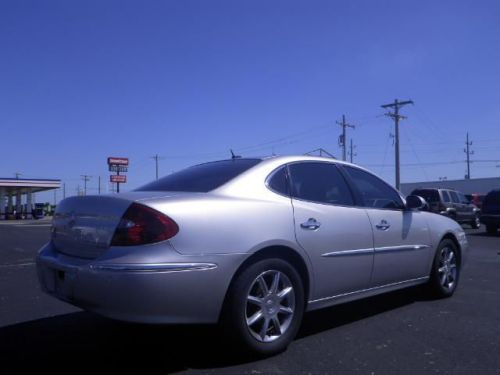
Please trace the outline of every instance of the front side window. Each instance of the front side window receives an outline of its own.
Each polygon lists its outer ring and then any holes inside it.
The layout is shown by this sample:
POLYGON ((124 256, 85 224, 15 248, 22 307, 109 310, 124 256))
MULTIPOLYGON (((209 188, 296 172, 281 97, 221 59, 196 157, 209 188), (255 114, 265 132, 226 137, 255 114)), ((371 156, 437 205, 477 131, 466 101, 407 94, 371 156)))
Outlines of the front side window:
POLYGON ((460 203, 465 204, 469 204, 470 202, 463 193, 458 193, 460 201, 460 203))
POLYGON ((391 209, 400 209, 404 208, 404 204, 397 191, 384 182, 384 181, 373 175, 360 169, 347 166, 343 167, 348 173, 361 196, 365 207, 391 209))
POLYGON ((289 165, 289 169, 291 178, 291 191, 292 197, 304 200, 318 203, 350 206, 354 204, 353 196, 346 182, 341 174, 335 164, 318 162, 304 162, 289 165))
POLYGON ((413 195, 417 195, 425 199, 428 203, 439 202, 439 194, 437 190, 431 189, 416 189, 410 194, 413 195))
POLYGON ((221 186, 261 162, 261 159, 232 159, 202 164, 187 168, 140 187, 135 191, 169 191, 192 192, 208 192, 221 186))

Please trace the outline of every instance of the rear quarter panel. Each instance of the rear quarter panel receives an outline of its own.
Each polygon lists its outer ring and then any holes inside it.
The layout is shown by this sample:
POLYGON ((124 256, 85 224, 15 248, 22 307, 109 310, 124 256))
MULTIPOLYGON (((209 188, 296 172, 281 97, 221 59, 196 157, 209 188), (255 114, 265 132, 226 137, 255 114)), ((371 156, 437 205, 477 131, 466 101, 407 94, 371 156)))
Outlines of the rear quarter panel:
POLYGON ((206 196, 192 199, 182 199, 165 202, 144 202, 172 218, 179 225, 179 233, 169 241, 176 251, 185 255, 244 253, 252 253, 264 247, 276 245, 287 246, 296 249, 292 206, 288 198, 278 196, 273 199, 259 199, 230 197, 213 194, 206 194, 206 196))

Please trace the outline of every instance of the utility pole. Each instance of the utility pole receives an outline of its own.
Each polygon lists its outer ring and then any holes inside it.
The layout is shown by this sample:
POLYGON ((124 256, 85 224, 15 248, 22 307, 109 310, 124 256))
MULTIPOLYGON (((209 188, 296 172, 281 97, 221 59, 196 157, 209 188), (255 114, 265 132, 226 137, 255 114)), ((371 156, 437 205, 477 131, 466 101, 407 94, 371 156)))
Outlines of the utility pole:
POLYGON ((342 122, 338 122, 336 123, 342 127, 342 133, 339 137, 339 146, 341 146, 343 150, 343 156, 342 160, 345 161, 347 160, 346 155, 346 128, 349 127, 354 129, 355 127, 354 125, 346 123, 345 116, 344 114, 342 117, 342 122))
POLYGON ((354 153, 354 149, 357 147, 354 145, 353 146, 353 141, 351 137, 350 142, 350 153, 349 151, 350 158, 350 162, 353 163, 353 157, 357 155, 358 154, 354 153))
POLYGON ((466 161, 467 165, 467 174, 465 175, 465 179, 470 179, 470 155, 474 155, 474 151, 470 150, 470 146, 472 145, 472 141, 469 141, 469 135, 467 131, 466 140, 466 148, 464 149, 464 153, 465 151, 467 157, 466 161))
POLYGON ((399 143, 399 119, 406 119, 406 117, 399 114, 399 109, 405 105, 410 104, 414 104, 412 100, 403 101, 401 102, 395 99, 394 103, 384 105, 380 106, 385 109, 386 108, 394 108, 394 112, 390 112, 386 113, 387 116, 393 118, 395 123, 395 186, 399 191, 400 185, 400 166, 399 143))
POLYGON ((164 158, 161 157, 157 154, 151 157, 151 158, 155 160, 156 170, 156 180, 158 180, 158 174, 159 160, 164 158))
POLYGON ((63 183, 63 199, 67 198, 66 197, 66 183, 63 183))
POLYGON ((87 193, 87 183, 90 179, 93 176, 87 175, 81 175, 82 178, 84 182, 84 194, 86 197, 87 193))
POLYGON ((101 176, 98 176, 98 193, 100 196, 101 192, 101 176))

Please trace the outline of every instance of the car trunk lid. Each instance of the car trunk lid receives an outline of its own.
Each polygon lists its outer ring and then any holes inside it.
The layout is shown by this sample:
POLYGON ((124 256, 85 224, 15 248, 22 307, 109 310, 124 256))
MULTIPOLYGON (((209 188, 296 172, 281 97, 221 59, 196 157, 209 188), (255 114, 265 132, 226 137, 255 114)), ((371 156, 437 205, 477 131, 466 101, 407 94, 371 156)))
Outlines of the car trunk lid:
POLYGON ((72 197, 65 199, 59 203, 53 220, 52 231, 52 241, 57 251, 66 255, 89 259, 94 259, 102 255, 109 248, 116 230, 123 216, 127 210, 134 202, 157 209, 161 209, 162 205, 169 201, 197 196, 202 193, 166 192, 130 192, 122 194, 72 197))
POLYGON ((133 201, 126 199, 121 199, 114 196, 86 196, 84 197, 71 197, 61 201, 57 208, 53 221, 52 234, 52 241, 57 251, 72 256, 91 259, 96 258, 106 251, 109 246, 116 228, 122 216, 133 201))

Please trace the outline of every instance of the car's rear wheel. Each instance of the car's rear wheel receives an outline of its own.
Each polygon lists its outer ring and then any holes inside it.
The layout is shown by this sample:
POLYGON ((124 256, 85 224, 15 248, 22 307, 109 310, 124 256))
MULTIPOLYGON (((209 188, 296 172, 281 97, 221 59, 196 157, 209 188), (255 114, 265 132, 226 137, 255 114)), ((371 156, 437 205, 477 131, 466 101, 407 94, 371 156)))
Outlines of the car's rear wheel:
POLYGON ((497 228, 497 226, 491 224, 487 224, 489 225, 486 225, 486 230, 489 235, 493 235, 496 234, 497 228))
POLYGON ((270 355, 284 350, 294 338, 301 324, 305 304, 303 283, 300 276, 292 265, 281 259, 264 259, 251 265, 238 275, 231 285, 223 314, 223 322, 228 328, 233 340, 245 348, 264 355, 270 355))
POLYGON ((439 298, 450 297, 455 291, 458 284, 460 273, 460 260, 457 246, 451 239, 444 239, 439 245, 435 255, 428 285, 429 290, 432 295, 439 298))

